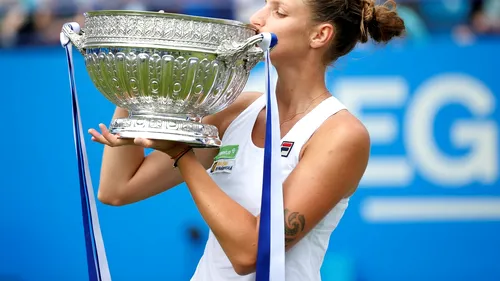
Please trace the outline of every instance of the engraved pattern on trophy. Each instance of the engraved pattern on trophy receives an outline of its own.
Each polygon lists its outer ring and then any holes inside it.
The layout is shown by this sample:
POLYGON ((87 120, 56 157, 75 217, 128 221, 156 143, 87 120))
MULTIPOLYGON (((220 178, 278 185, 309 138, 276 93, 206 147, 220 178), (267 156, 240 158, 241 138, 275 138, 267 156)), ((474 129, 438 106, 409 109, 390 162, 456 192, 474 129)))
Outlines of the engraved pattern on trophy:
POLYGON ((86 44, 99 44, 104 43, 108 44, 117 43, 123 43, 125 39, 127 43, 139 43, 162 44, 168 41, 170 45, 181 47, 196 47, 211 50, 218 47, 223 41, 231 41, 242 42, 255 34, 254 31, 242 25, 228 23, 231 22, 226 20, 227 24, 220 24, 191 19, 191 17, 175 17, 163 19, 157 15, 156 16, 145 13, 133 13, 121 12, 115 15, 109 14, 100 14, 97 12, 91 12, 86 14, 85 24, 86 44))
POLYGON ((179 102, 185 99, 186 95, 181 92, 186 91, 185 87, 187 83, 187 73, 186 69, 188 68, 186 59, 182 56, 177 56, 174 62, 174 74, 172 79, 173 86, 173 90, 170 96, 174 102, 178 106, 182 106, 179 102))
POLYGON ((206 101, 207 105, 210 110, 210 114, 211 114, 220 110, 221 106, 223 107, 226 105, 221 105, 220 102, 223 97, 223 94, 226 87, 228 83, 230 83, 231 82, 227 80, 230 78, 230 71, 225 67, 221 67, 221 69, 220 74, 218 78, 220 78, 215 81, 215 85, 212 92, 209 97, 206 101))
MULTIPOLYGON (((230 79, 231 83, 229 87, 228 88, 227 93, 224 97, 224 100, 222 104, 229 104, 233 103, 242 91, 247 82, 247 79, 230 79)), ((240 67, 234 67, 231 69, 234 77, 247 77, 241 72, 245 72, 245 69, 240 67)))
POLYGON ((217 78, 218 70, 218 65, 217 61, 211 61, 207 58, 203 58, 199 63, 199 67, 196 76, 193 89, 193 104, 195 108, 200 109, 200 107, 204 102, 210 92, 211 92, 217 78))
POLYGON ((124 119, 122 118, 113 120, 111 126, 116 130, 131 129, 142 132, 153 133, 171 133, 179 135, 181 134, 193 137, 217 137, 218 133, 217 128, 212 126, 200 123, 194 123, 189 121, 179 120, 151 119, 124 119))
POLYGON ((128 74, 129 57, 123 52, 119 50, 116 50, 116 58, 114 68, 115 69, 109 70, 115 72, 115 77, 113 77, 113 81, 116 81, 119 85, 116 87, 117 91, 116 95, 118 96, 121 102, 122 103, 117 106, 122 107, 126 107, 130 104, 134 97, 131 95, 132 89, 128 82, 129 72, 128 74))
POLYGON ((159 103, 161 105, 171 105, 172 101, 169 97, 170 92, 171 94, 172 88, 171 77, 173 76, 174 68, 174 62, 175 58, 171 55, 162 55, 160 63, 157 67, 157 74, 159 85, 159 93, 160 98, 159 103))
POLYGON ((225 96, 229 92, 236 93, 238 89, 233 89, 234 85, 246 83, 244 71, 242 67, 233 67, 226 70, 216 58, 199 54, 195 57, 173 56, 173 52, 153 50, 148 53, 128 51, 123 48, 97 48, 87 50, 86 65, 89 74, 97 89, 101 92, 112 102, 133 112, 147 112, 181 114, 194 108, 201 115, 211 114, 216 110, 210 107, 221 105, 231 99, 225 96))
POLYGON ((263 51, 255 46, 263 38, 256 35, 255 30, 239 22, 182 15, 145 12, 123 11, 97 11, 85 13, 85 26, 79 34, 63 29, 70 37, 70 41, 80 43, 75 45, 84 56, 87 71, 96 88, 112 103, 129 111, 129 117, 112 120, 109 130, 113 133, 118 133, 123 137, 146 137, 186 142, 198 147, 211 147, 221 145, 217 128, 211 125, 200 123, 202 117, 222 110, 234 101, 242 91, 247 81, 251 69, 262 59, 263 51))
POLYGON ((120 95, 116 95, 111 85, 108 85, 108 81, 106 78, 106 67, 102 67, 105 63, 105 56, 102 52, 94 51, 96 52, 90 51, 85 56, 85 61, 89 75, 91 79, 96 87, 107 99, 116 104, 122 105, 124 102, 120 97, 120 95))
POLYGON ((149 83, 150 91, 152 99, 151 103, 156 103, 162 106, 166 106, 166 100, 164 95, 168 88, 164 89, 162 87, 161 75, 162 67, 162 58, 158 52, 154 52, 149 59, 149 83))

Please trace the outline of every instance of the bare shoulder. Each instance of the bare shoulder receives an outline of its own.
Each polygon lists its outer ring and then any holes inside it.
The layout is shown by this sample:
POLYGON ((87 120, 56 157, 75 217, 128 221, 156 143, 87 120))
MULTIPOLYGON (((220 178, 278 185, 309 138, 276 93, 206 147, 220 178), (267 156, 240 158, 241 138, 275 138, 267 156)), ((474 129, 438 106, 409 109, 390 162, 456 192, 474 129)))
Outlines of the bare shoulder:
POLYGON ((337 167, 344 166, 350 169, 349 173, 354 173, 353 178, 359 180, 366 170, 370 153, 370 139, 369 132, 360 120, 346 110, 342 110, 326 120, 314 134, 304 147, 302 153, 302 158, 314 159, 332 167, 337 167))
POLYGON ((358 145, 364 147, 370 147, 370 137, 368 131, 362 122, 353 115, 348 110, 341 110, 327 119, 313 135, 306 145, 307 147, 319 145, 335 146, 342 145, 358 145))
POLYGON ((358 146, 366 148, 369 148, 370 144, 370 138, 369 133, 364 124, 347 110, 342 110, 327 119, 313 136, 311 139, 312 143, 317 143, 322 145, 329 144, 335 146, 358 146))
POLYGON ((259 92, 242 92, 238 97, 233 103, 223 110, 215 114, 207 116, 203 119, 203 123, 209 124, 213 125, 217 127, 222 138, 222 136, 227 128, 238 115, 242 112, 251 104, 258 98, 263 94, 259 92))

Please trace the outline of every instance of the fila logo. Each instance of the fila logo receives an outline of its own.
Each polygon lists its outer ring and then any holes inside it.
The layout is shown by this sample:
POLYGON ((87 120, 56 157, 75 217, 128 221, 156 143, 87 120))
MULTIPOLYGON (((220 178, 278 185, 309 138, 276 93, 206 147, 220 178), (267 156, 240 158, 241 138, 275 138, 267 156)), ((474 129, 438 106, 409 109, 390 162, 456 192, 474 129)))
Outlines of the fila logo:
POLYGON ((284 157, 288 157, 293 147, 294 143, 295 142, 283 141, 281 145, 281 156, 284 157))

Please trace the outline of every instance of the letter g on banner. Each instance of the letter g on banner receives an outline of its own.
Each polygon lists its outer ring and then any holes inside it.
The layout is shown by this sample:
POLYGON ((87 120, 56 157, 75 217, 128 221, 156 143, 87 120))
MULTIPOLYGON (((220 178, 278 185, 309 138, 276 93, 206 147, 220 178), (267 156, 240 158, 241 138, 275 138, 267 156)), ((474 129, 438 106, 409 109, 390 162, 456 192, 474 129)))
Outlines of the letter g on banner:
POLYGON ((470 76, 459 74, 445 74, 434 77, 418 88, 411 103, 408 108, 405 120, 405 137, 407 152, 415 162, 423 176, 447 187, 462 186, 478 181, 483 184, 493 184, 498 179, 498 131, 497 124, 492 120, 487 120, 495 111, 495 98, 492 92, 482 83, 470 76), (466 148, 471 151, 466 155, 452 157, 443 153, 437 146, 434 137, 434 124, 436 116, 443 107, 452 103, 459 104, 465 108, 476 118, 472 120, 456 120, 451 128, 450 135, 451 143, 457 148, 466 148))

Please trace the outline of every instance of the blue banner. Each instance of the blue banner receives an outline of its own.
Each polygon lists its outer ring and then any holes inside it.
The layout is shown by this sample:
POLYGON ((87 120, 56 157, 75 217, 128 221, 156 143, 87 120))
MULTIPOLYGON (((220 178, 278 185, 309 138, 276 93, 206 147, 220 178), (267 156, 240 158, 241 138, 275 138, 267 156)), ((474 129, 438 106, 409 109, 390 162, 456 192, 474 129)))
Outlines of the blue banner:
MULTIPOLYGON (((493 40, 469 46, 458 46, 451 42, 438 42, 419 47, 377 47, 361 49, 334 64, 326 77, 329 89, 359 118, 365 123, 371 134, 372 154, 366 174, 337 230, 333 234, 322 272, 325 281, 444 281, 500 281, 500 246, 499 113, 500 78, 492 66, 500 64, 500 58, 496 56, 500 42, 493 40)), ((60 47, 0 51, 0 75, 2 83, 2 109, 0 115, 4 130, 2 158, 4 163, 0 185, 0 278, 27 281, 52 280, 87 281, 85 249, 73 137, 66 57, 60 47)), ((207 228, 186 190, 181 186, 158 196, 133 205, 118 208, 97 204, 110 269, 115 280, 189 280, 203 249, 207 228)), ((75 71, 84 131, 110 119, 114 108, 93 86, 86 72, 82 57, 75 55, 75 71)), ((88 159, 94 186, 98 186, 102 145, 87 142, 88 159)), ((263 64, 253 70, 246 89, 265 91, 263 64)))

